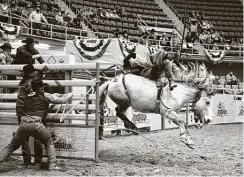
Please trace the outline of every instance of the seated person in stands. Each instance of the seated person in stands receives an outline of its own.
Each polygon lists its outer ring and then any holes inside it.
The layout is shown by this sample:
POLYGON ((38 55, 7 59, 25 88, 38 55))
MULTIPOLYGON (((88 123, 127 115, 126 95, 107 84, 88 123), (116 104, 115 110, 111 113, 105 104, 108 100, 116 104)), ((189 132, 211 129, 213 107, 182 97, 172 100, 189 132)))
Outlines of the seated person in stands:
POLYGON ((165 32, 164 32, 160 38, 159 37, 160 43, 160 45, 163 46, 170 46, 170 41, 165 32))
POLYGON ((8 17, 7 17, 9 14, 10 10, 8 5, 7 0, 3 0, 1 4, 0 2, 0 16, 1 22, 8 23, 8 17))
POLYGON ((64 26, 62 25, 66 25, 63 18, 61 10, 59 10, 57 15, 55 16, 56 24, 64 26))
POLYGON ((65 26, 72 27, 73 25, 73 20, 70 13, 68 13, 62 18, 64 19, 64 23, 68 24, 65 26))
POLYGON ((209 71, 208 77, 209 79, 209 81, 212 85, 214 83, 215 77, 212 72, 213 71, 209 71))
POLYGON ((151 42, 149 40, 149 34, 147 31, 143 33, 143 34, 139 39, 138 43, 143 44, 141 45, 151 46, 151 42))
POLYGON ((156 44, 157 40, 157 37, 155 33, 155 30, 153 29, 152 28, 149 35, 149 39, 152 45, 158 45, 156 44))
POLYGON ((212 35, 213 43, 222 43, 222 39, 218 31, 214 31, 212 35))
POLYGON ((74 27, 78 28, 82 28, 81 25, 81 18, 79 17, 75 18, 73 20, 74 27))
POLYGON ((120 35, 119 30, 120 29, 115 29, 113 32, 113 33, 112 37, 117 38, 119 38, 120 35))
POLYGON ((226 83, 224 84, 229 85, 238 85, 238 81, 236 77, 233 73, 232 70, 230 73, 226 75, 226 83))
POLYGON ((121 37, 122 41, 124 38, 125 40, 129 41, 128 31, 126 30, 125 29, 122 33, 121 37))
POLYGON ((104 11, 101 6, 97 11, 97 16, 100 20, 100 18, 102 19, 106 18, 105 17, 104 11))
POLYGON ((115 10, 117 15, 121 18, 122 18, 123 14, 122 15, 122 10, 120 6, 116 6, 115 10))
POLYGON ((219 76, 216 75, 214 81, 213 79, 213 84, 218 85, 220 85, 221 81, 220 83, 220 79, 219 76))
POLYGON ((174 31, 172 32, 171 45, 172 47, 176 48, 181 42, 176 32, 174 31))

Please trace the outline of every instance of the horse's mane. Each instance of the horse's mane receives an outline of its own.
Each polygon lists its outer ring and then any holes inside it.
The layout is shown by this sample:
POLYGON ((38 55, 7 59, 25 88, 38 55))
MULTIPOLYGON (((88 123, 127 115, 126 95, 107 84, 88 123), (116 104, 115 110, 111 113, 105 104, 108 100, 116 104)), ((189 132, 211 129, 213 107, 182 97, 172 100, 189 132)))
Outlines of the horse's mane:
POLYGON ((199 88, 207 87, 207 81, 206 83, 208 76, 207 69, 204 63, 202 63, 199 67, 199 65, 197 61, 195 64, 192 62, 188 62, 188 63, 183 65, 176 61, 172 61, 172 69, 174 76, 174 81, 177 82, 185 83, 188 85, 193 86, 199 88), (199 78, 198 76, 201 71, 199 70, 200 66, 201 66, 202 71, 204 69, 206 73, 204 78, 199 78))

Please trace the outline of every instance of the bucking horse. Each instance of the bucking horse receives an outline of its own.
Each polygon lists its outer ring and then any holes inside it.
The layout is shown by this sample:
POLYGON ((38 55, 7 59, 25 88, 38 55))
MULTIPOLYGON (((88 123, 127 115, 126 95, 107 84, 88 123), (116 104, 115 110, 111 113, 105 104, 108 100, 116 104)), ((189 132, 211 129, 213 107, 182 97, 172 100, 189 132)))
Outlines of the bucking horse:
MULTIPOLYGON (((204 78, 197 78, 198 72, 198 65, 188 61, 187 68, 182 64, 174 65, 174 81, 177 86, 172 92, 167 85, 164 87, 161 93, 160 115, 166 118, 172 120, 175 124, 179 126, 180 132, 180 140, 186 144, 190 148, 194 149, 195 146, 191 137, 187 129, 186 124, 183 119, 178 113, 183 106, 190 101, 194 100, 196 105, 195 109, 200 115, 199 119, 205 119, 208 123, 210 119, 208 114, 211 112, 210 101, 207 92, 206 88, 208 84, 208 75, 204 78)), ((125 128, 132 130, 132 133, 138 134, 136 125, 127 118, 125 114, 126 110, 131 106, 135 110, 145 113, 154 113, 155 105, 157 97, 157 91, 156 82, 147 78, 132 74, 121 74, 116 77, 103 83, 100 87, 100 105, 103 105, 105 100, 106 96, 109 96, 113 102, 117 105, 116 110, 116 116, 120 118, 124 123, 125 128)))

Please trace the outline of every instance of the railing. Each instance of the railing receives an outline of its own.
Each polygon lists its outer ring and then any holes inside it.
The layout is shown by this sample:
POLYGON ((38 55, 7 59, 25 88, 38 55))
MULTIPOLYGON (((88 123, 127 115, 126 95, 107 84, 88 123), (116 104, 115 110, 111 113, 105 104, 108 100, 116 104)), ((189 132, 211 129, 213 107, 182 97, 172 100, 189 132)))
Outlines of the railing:
MULTIPOLYGON (((204 55, 204 50, 216 51, 225 51, 227 56, 234 56, 243 57, 244 46, 242 45, 236 46, 222 45, 218 45, 216 46, 220 49, 218 50, 211 49, 216 45, 212 44, 204 44, 205 48, 202 47, 201 44, 197 43, 191 43, 192 45, 192 47, 187 47, 187 43, 185 41, 183 44, 183 54, 190 55, 204 55), (234 48, 236 49, 233 49, 234 48)), ((149 39, 152 45, 151 46, 156 48, 157 49, 165 50, 169 52, 173 53, 177 51, 176 46, 172 46, 172 41, 165 41, 163 42, 167 43, 171 45, 161 45, 161 42, 163 41, 160 40, 149 39)), ((181 44, 180 42, 179 44, 181 44)))
MULTIPOLYGON (((16 23, 2 23, 7 25, 11 24, 19 26, 22 28, 21 33, 22 34, 31 35, 49 39, 62 40, 71 40, 75 38, 77 36, 83 38, 88 38, 88 32, 84 30, 81 30, 76 28, 72 28, 64 26, 58 25, 48 24, 44 23, 40 23, 42 27, 42 29, 37 29, 32 27, 34 23, 28 19, 21 17, 22 18, 18 18, 10 16, 5 16, 11 19, 8 21, 12 22, 13 20, 14 19, 20 22, 24 20, 24 21, 28 23, 29 26, 22 26, 21 27, 20 23, 16 24, 16 23), (41 35, 36 33, 40 33, 41 31, 41 35)), ((111 36, 110 35, 106 33, 96 32, 90 32, 94 34, 94 36, 98 35, 105 38, 109 38, 111 36)))
POLYGON ((239 95, 243 95, 244 91, 243 88, 234 89, 232 88, 215 88, 219 85, 212 85, 211 88, 212 90, 221 94, 227 93, 228 94, 234 94, 235 96, 235 94, 239 95))
MULTIPOLYGON (((180 21, 185 22, 183 21, 187 19, 184 19, 187 17, 184 18, 180 15, 172 5, 166 0, 164 0, 164 1, 168 7, 172 10, 179 19, 180 21)), ((186 27, 189 31, 190 27, 188 24, 187 25, 186 23, 186 27)))
POLYGON ((166 17, 167 18, 162 18, 149 16, 137 15, 138 18, 139 16, 139 20, 143 21, 147 21, 143 19, 149 19, 151 20, 150 24, 151 23, 155 24, 155 27, 157 27, 162 24, 171 24, 169 23, 173 24, 173 21, 170 19, 166 17))
MULTIPOLYGON (((76 36, 80 36, 82 38, 87 38, 87 31, 82 30, 74 28, 70 28, 58 25, 56 25, 41 23, 44 29, 34 29, 33 27, 33 23, 29 20, 25 19, 23 20, 27 21, 30 25, 30 27, 26 27, 22 26, 21 29, 22 27, 21 33, 23 34, 36 36, 49 39, 62 40, 60 41, 67 40, 71 40, 75 38, 76 36), (41 35, 36 34, 36 32, 41 32, 41 35)), ((218 45, 216 46, 220 49, 219 50, 225 51, 227 52, 227 56, 237 56, 241 57, 243 56, 244 46, 242 45, 236 46, 222 45, 218 45), (235 55, 230 55, 233 54, 235 55)), ((187 54, 195 55, 204 54, 204 50, 212 50, 212 49, 214 45, 212 44, 204 44, 205 48, 201 47, 202 46, 198 43, 194 44, 192 48, 187 48, 183 46, 183 50, 187 51, 186 55, 187 54)), ((160 40, 155 40, 150 39, 149 41, 153 44, 152 47, 165 50, 167 47, 167 51, 174 52, 176 51, 175 47, 169 46, 162 46, 160 42, 162 41, 160 40)), ((97 35, 101 35, 106 34, 108 38, 111 37, 110 34, 97 32, 93 34, 97 35)), ((20 21, 24 19, 18 18, 8 16, 9 18, 16 19, 20 21)), ((9 25, 9 23, 5 23, 1 22, 4 24, 9 25)), ((14 24, 12 25, 16 25, 20 26, 18 24, 14 24)), ((170 43, 172 42, 168 41, 166 41, 170 43)))
POLYGON ((149 28, 149 27, 145 21, 138 15, 137 16, 137 26, 141 25, 140 26, 145 30, 142 32, 146 32, 149 28))
POLYGON ((82 18, 83 23, 89 28, 91 28, 91 31, 96 33, 100 33, 98 31, 88 19, 83 15, 79 9, 75 8, 77 17, 80 15, 82 18))

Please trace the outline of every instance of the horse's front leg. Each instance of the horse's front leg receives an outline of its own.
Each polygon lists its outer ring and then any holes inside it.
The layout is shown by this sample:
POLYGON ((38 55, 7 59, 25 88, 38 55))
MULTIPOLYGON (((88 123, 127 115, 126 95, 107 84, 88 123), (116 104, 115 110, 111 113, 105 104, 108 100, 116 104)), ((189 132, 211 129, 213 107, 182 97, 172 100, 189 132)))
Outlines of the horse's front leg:
POLYGON ((179 126, 180 132, 180 137, 181 141, 185 143, 188 147, 194 149, 195 147, 190 135, 187 129, 186 128, 185 122, 184 121, 182 117, 178 115, 175 111, 168 109, 164 115, 165 118, 172 120, 175 124, 179 126))

